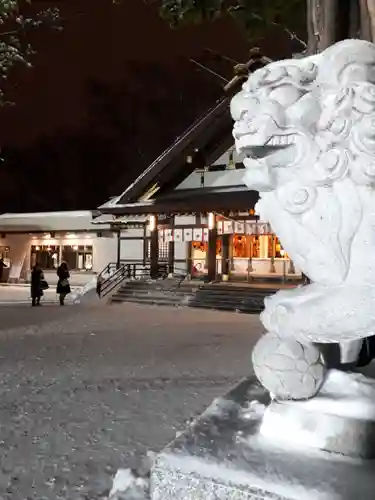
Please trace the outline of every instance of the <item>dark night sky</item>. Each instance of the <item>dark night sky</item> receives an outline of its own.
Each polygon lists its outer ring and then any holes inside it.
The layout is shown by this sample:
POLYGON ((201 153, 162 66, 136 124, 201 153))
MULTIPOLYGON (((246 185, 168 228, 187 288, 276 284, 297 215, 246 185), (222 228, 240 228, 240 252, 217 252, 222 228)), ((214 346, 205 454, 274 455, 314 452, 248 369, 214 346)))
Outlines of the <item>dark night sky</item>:
MULTIPOLYGON (((141 0, 124 0, 123 6, 113 6, 111 0, 67 0, 58 4, 66 21, 63 32, 39 31, 32 40, 38 52, 32 70, 20 69, 13 76, 10 96, 17 105, 0 110, 0 140, 3 147, 2 180, 0 184, 0 211, 94 208, 109 196, 117 194, 199 114, 214 103, 221 93, 221 81, 198 69, 188 61, 189 56, 205 62, 230 76, 230 64, 207 59, 207 47, 240 61, 246 60, 247 48, 244 38, 231 20, 223 20, 212 25, 172 30, 158 16, 156 11, 141 0)), ((275 40, 269 39, 265 52, 275 51, 275 40)), ((45 8, 47 1, 35 0, 36 7, 45 8)), ((266 54, 274 57, 286 55, 282 53, 266 54)))

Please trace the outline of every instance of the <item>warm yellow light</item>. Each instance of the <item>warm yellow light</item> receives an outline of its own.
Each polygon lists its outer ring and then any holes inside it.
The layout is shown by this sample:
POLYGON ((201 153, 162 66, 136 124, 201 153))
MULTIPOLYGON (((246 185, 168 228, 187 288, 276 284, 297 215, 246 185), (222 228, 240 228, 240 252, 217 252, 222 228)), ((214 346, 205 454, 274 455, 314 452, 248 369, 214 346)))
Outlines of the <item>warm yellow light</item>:
POLYGON ((151 215, 149 219, 149 229, 150 231, 154 231, 156 228, 156 216, 152 215, 151 215))
POLYGON ((213 229, 215 228, 216 218, 214 213, 209 213, 208 216, 208 227, 209 229, 213 229))

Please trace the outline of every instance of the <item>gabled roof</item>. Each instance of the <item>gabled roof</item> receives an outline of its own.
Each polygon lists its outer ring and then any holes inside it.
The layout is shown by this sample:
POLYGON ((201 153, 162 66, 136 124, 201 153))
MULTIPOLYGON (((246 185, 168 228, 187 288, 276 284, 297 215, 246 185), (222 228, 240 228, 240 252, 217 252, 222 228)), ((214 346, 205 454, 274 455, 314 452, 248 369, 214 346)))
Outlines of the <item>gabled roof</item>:
POLYGON ((231 132, 232 126, 229 113, 230 96, 225 96, 218 103, 195 122, 140 175, 122 194, 118 199, 119 204, 135 202, 155 186, 158 192, 177 175, 183 170, 183 177, 187 176, 198 166, 205 167, 209 162, 211 157, 216 159, 224 153, 233 142, 231 132), (191 164, 186 160, 191 155, 191 164), (199 165, 200 161, 204 162, 199 165))
MULTIPOLYGON (((99 208, 100 212, 116 214, 135 213, 129 206, 136 206, 145 202, 143 206, 148 206, 151 200, 156 201, 159 197, 164 198, 196 169, 206 167, 212 164, 233 145, 232 129, 233 125, 229 106, 231 98, 240 88, 244 77, 237 76, 225 87, 225 94, 215 105, 196 121, 168 148, 119 196, 110 200, 99 208)), ((257 54, 245 65, 247 71, 254 71, 271 61, 257 54)))

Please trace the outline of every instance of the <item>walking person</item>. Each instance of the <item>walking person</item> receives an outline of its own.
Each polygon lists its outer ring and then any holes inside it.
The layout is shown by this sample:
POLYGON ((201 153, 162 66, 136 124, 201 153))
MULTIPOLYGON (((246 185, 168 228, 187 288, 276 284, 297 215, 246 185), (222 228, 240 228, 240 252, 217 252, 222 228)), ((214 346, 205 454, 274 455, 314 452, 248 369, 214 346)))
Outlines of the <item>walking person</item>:
POLYGON ((3 274, 3 269, 8 267, 7 266, 5 263, 3 258, 0 258, 0 283, 2 282, 3 274))
POLYGON ((44 276, 42 268, 36 262, 32 269, 31 274, 31 290, 32 306, 40 306, 40 301, 43 294, 43 286, 44 276))
POLYGON ((66 297, 71 291, 69 280, 70 276, 68 266, 66 262, 62 262, 60 266, 58 267, 57 272, 58 277, 57 290, 57 294, 59 295, 60 305, 63 306, 66 297))

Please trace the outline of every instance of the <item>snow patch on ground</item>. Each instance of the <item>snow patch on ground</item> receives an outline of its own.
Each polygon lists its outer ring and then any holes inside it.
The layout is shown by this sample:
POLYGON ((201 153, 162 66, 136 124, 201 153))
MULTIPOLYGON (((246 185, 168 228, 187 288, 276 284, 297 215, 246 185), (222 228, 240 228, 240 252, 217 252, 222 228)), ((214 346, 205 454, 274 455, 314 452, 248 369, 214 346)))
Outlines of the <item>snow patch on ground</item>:
POLYGON ((115 475, 112 489, 108 498, 108 500, 148 500, 150 496, 150 487, 148 479, 137 477, 136 476, 131 469, 119 469, 115 475))
POLYGON ((108 500, 149 500, 150 496, 150 472, 156 455, 152 452, 148 452, 146 457, 144 458, 136 469, 119 469, 116 474, 113 481, 113 485, 109 495, 108 500))
POLYGON ((256 400, 249 401, 243 407, 234 401, 224 398, 219 397, 214 400, 212 404, 208 407, 202 415, 205 418, 210 418, 214 417, 220 419, 225 419, 232 413, 236 412, 241 419, 246 420, 260 420, 264 414, 266 407, 265 405, 256 400))
POLYGON ((263 404, 256 400, 255 400, 248 402, 240 411, 240 417, 244 420, 260 420, 263 416, 267 407, 263 404))
POLYGON ((83 298, 84 297, 91 292, 95 290, 96 293, 97 282, 97 278, 95 275, 88 283, 82 287, 75 289, 72 293, 69 300, 75 304, 79 304, 83 298))
POLYGON ((225 398, 220 397, 215 399, 209 407, 203 412, 202 417, 208 418, 215 417, 220 418, 224 418, 228 416, 232 411, 239 409, 239 405, 233 401, 225 398))

